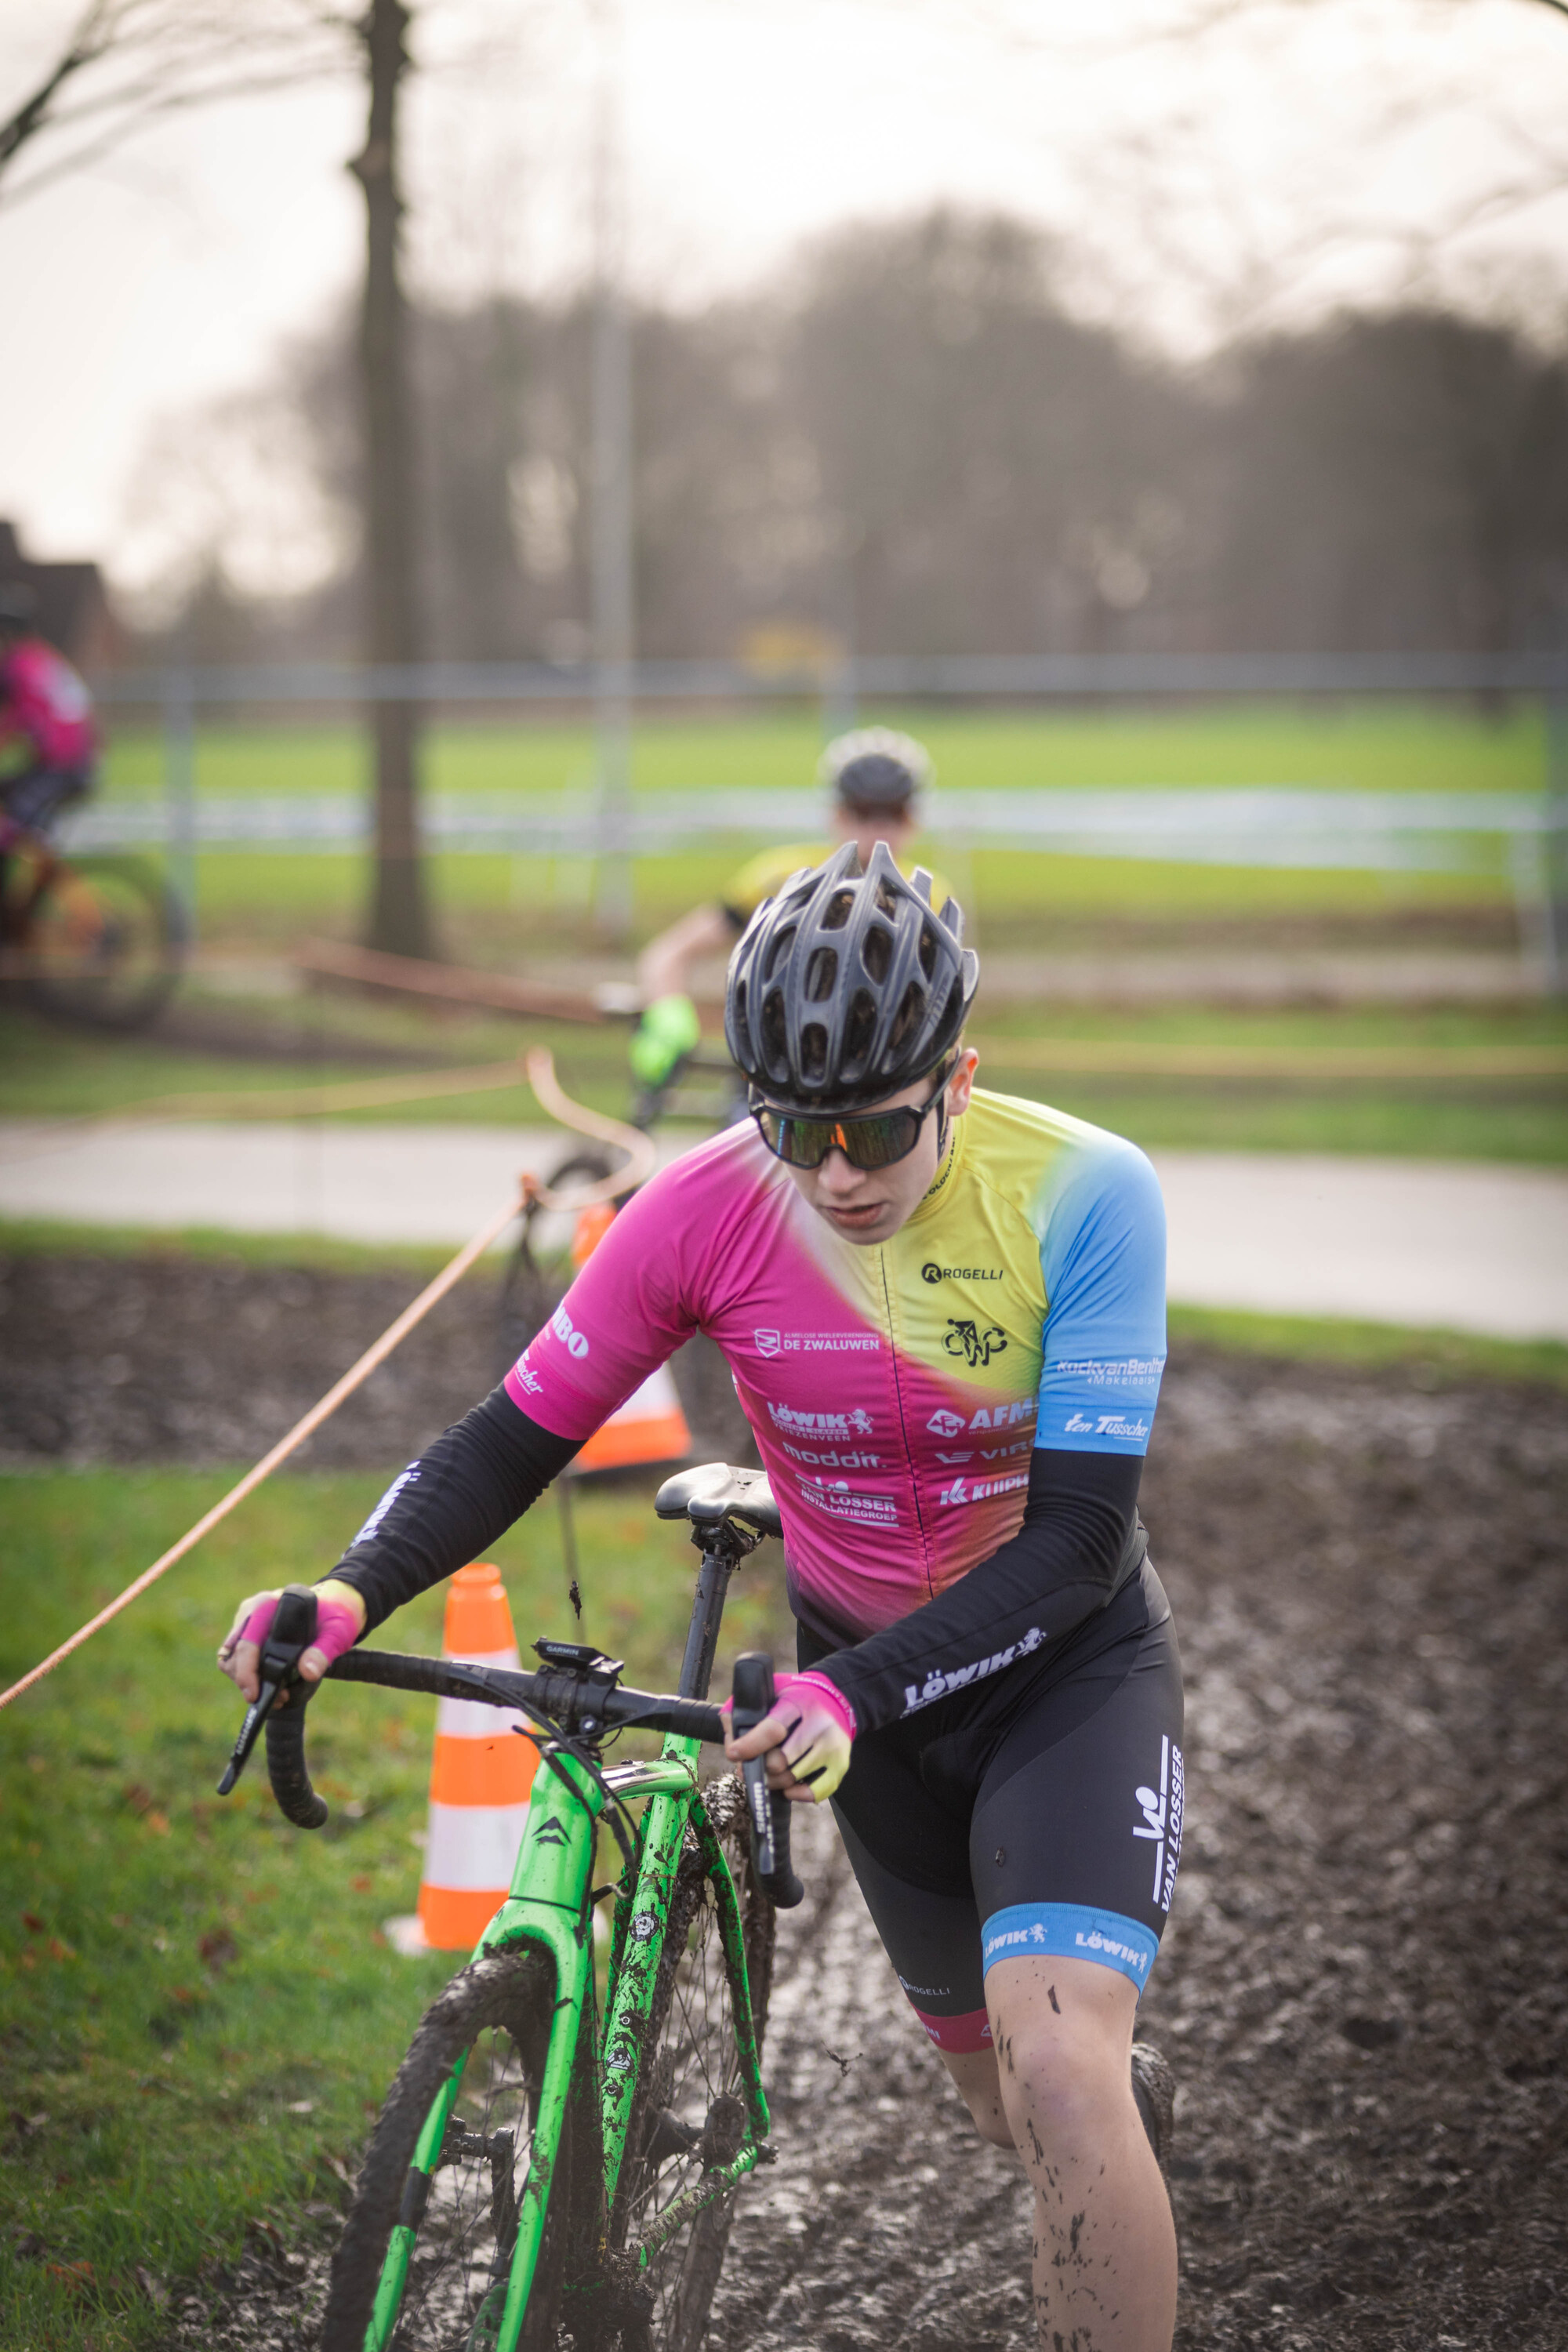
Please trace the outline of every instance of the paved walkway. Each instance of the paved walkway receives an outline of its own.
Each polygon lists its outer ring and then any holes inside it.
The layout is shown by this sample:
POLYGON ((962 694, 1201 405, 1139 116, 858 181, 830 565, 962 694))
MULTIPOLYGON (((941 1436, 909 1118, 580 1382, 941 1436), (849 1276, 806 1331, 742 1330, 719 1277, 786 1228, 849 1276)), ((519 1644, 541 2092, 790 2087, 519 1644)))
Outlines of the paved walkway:
MULTIPOLYGON (((1515 1338, 1568 1339, 1568 1173, 1501 1165, 1318 1156, 1156 1152, 1169 1211, 1171 1298, 1194 1304, 1451 1328, 1515 1338)), ((257 1233, 313 1232, 372 1243, 461 1243, 491 1214, 524 1165, 544 1171, 567 1148, 559 1129, 466 1126, 279 1123, 81 1126, 67 1121, 0 1121, 0 1215, 166 1228, 205 1226, 257 1233)))

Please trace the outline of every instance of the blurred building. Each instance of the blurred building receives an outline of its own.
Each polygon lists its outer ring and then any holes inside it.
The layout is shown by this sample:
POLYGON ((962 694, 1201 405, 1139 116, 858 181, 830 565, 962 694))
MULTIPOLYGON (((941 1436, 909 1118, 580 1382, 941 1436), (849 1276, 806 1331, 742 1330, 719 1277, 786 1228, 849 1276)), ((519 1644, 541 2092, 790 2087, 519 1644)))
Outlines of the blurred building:
POLYGON ((16 526, 0 519, 0 579, 21 580, 33 589, 37 600, 36 621, 38 633, 84 672, 104 668, 124 654, 124 637, 110 609, 100 568, 92 562, 51 562, 32 560, 24 553, 16 526))

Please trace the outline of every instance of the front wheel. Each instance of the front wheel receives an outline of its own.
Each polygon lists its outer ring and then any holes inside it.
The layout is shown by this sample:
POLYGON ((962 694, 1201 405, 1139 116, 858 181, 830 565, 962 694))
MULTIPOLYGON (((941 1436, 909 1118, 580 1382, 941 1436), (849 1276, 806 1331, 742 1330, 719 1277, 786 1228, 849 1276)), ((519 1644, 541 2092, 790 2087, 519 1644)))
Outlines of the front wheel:
MULTIPOLYGON (((395 2080, 368 2150, 332 2268, 321 2339, 322 2352, 489 2352, 495 2344, 518 2232, 519 2206, 531 2161, 553 1995, 553 1971, 539 1952, 515 1949, 484 1958, 458 1972, 428 2011, 395 2080), (433 2168, 424 2172, 415 2160, 426 2119, 455 2078, 458 2085, 433 2168)), ((518 2352, 555 2352, 569 2214, 573 2114, 568 2103, 537 2266, 518 2352)))
MULTIPOLYGON (((728 2243, 737 2190, 704 2201, 712 2171, 736 2155, 748 2126, 734 1989, 726 1962, 714 1880, 691 1837, 679 1868, 648 2025, 645 2055, 627 2132, 626 2154, 609 2231, 614 2247, 647 2249, 643 2274, 646 2322, 622 2329, 620 2352, 700 2352, 728 2243)), ((752 1873, 743 1795, 738 1777, 730 1776, 704 1790, 705 1805, 739 1899, 752 2034, 760 2059, 773 1970, 775 1914, 752 1873)))
POLYGON ((123 1033, 144 1026, 157 1016, 178 983, 189 939, 183 905, 154 871, 134 860, 104 856, 83 856, 61 861, 28 908, 19 946, 28 996, 39 1013, 70 1024, 123 1033))

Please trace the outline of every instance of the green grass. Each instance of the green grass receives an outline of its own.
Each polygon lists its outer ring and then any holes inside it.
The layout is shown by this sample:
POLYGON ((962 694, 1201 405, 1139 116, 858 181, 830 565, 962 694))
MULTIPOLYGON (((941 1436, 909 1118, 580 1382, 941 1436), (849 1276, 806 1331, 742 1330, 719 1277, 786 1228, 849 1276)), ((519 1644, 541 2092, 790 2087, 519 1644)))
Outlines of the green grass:
MULTIPOLYGON (((1152 948, 1176 937, 1213 951, 1226 946, 1226 929, 1238 927, 1247 946, 1284 920, 1347 934, 1352 943, 1370 945, 1415 927, 1486 931, 1486 944, 1510 947, 1511 899, 1504 880, 1493 874, 1265 870, 985 850, 963 858, 940 843, 928 851, 973 921, 981 945, 1044 954, 1071 951, 1145 931, 1152 948)), ((591 871, 586 859, 441 854, 427 860, 431 901, 441 940, 454 961, 513 969, 561 952, 604 950, 594 928, 591 871)), ((197 858, 197 908, 203 945, 287 951, 310 936, 357 938, 363 927, 367 870, 360 855, 209 851, 197 858)), ((714 899, 758 844, 716 835, 714 846, 637 860, 634 877, 633 935, 640 943, 695 903, 714 899)))
MULTIPOLYGON (((1318 1077, 1289 1075, 1292 1050, 1339 1046, 1467 1052, 1568 1045, 1568 1006, 1539 1004, 1491 1010, 1350 1008, 1341 1011, 1225 1012, 1184 1004, 1149 1012, 1005 1007, 976 1020, 985 1084, 1056 1105, 1152 1148, 1350 1151, 1558 1163, 1568 1160, 1568 1086, 1561 1076, 1318 1077), (1279 1073, 1215 1079, 1047 1071, 1007 1064, 1007 1039, 1064 1040, 1277 1051, 1279 1073)), ((0 1020, 0 1101, 8 1116, 97 1116, 174 1095, 271 1094, 407 1074, 387 1061, 390 1048, 416 1069, 500 1062, 534 1040, 550 1045, 567 1089, 593 1107, 624 1115, 630 1098, 624 1029, 462 1019, 327 995, 288 1006, 223 1008, 239 1036, 247 1022, 284 1049, 298 1036, 298 1054, 267 1060, 185 1050, 154 1037, 109 1040, 56 1031, 15 1013, 0 1020)), ((471 1122, 513 1127, 542 1123, 531 1090, 518 1087, 387 1105, 343 1115, 379 1123, 471 1122)), ((279 1099, 265 1115, 292 1116, 292 1106, 279 1099)))
POLYGON ((363 1244, 317 1235, 247 1234, 210 1228, 184 1228, 172 1231, 113 1225, 91 1226, 55 1220, 0 1218, 0 1257, 55 1255, 89 1255, 100 1257, 188 1258, 344 1274, 405 1274, 412 1279, 427 1280, 451 1259, 452 1251, 438 1246, 363 1244))
MULTIPOLYGON (((1460 703, 1297 704, 1284 700, 1174 709, 1065 709, 1016 713, 905 708, 866 710, 862 721, 905 727, 929 746, 942 789, 1311 784, 1338 789, 1539 790, 1547 751, 1541 709, 1521 701, 1494 721, 1460 703)), ((816 711, 804 706, 711 719, 641 714, 634 732, 634 783, 637 789, 795 788, 812 782, 822 739, 816 711)), ((587 787, 594 777, 593 737, 588 725, 544 719, 468 724, 442 719, 426 736, 424 776, 432 790, 561 793, 587 787)), ((197 787, 215 792, 321 793, 360 790, 367 773, 363 736, 352 723, 247 725, 204 722, 197 740, 197 787)), ((110 790, 146 793, 162 788, 162 738, 129 722, 111 725, 105 775, 110 790)))
MULTIPOLYGON (((910 727, 931 745, 943 790, 1051 787, 1108 788, 1296 784, 1338 789, 1538 792, 1547 757, 1542 712, 1521 702, 1493 721, 1461 705, 1238 703, 1166 709, 1009 713, 905 709, 864 714, 910 727)), ((1499 876, 1269 872, 982 851, 970 859, 949 853, 950 877, 993 943, 1042 918, 1062 927, 1144 921, 1274 920, 1286 912, 1375 922, 1456 910, 1506 910, 1508 891, 1499 876)), ((816 712, 805 706, 719 718, 643 716, 635 730, 636 789, 797 788, 811 782, 821 740, 816 712)), ((198 895, 204 936, 279 942, 310 929, 351 930, 361 917, 364 879, 359 856, 209 852, 200 856, 198 895)), ((503 958, 582 933, 591 899, 587 861, 447 855, 432 860, 434 899, 449 924, 462 919, 464 954, 503 958)), ((349 723, 259 726, 213 722, 198 736, 197 789, 215 793, 359 793, 367 782, 363 735, 349 723)), ((594 774, 588 727, 543 719, 506 725, 440 721, 428 736, 423 777, 432 792, 586 792, 594 774)), ((636 880, 637 929, 645 934, 721 885, 755 844, 717 839, 705 850, 639 861, 636 880)), ((105 771, 110 793, 144 797, 163 790, 163 748, 158 735, 129 726, 113 730, 105 771)))
MULTIPOLYGON (((295 2241, 326 2214, 423 2006, 457 1960, 395 1957, 379 1923, 414 1906, 434 1720, 433 1702, 347 1686, 330 1690, 312 1711, 312 1759, 334 1815, 319 1837, 283 1824, 255 1769, 229 1801, 212 1795, 240 1708, 211 1655, 239 1597, 269 1579, 320 1572, 376 1496, 380 1477, 281 1475, 88 1648, 0 1717, 0 1762, 8 1798, 0 1823, 0 2108, 9 2116, 0 2182, 0 2343, 107 2352, 159 2342, 163 2326, 136 2269, 162 2287, 236 2258, 247 2226, 269 2224, 295 2241)), ((27 1668, 158 1554, 229 1482, 223 1473, 91 1471, 16 1475, 1 1479, 7 1601, 0 1643, 0 1684, 27 1668)), ((689 1549, 652 1519, 645 1493, 626 1487, 578 1496, 586 1636, 628 1659, 630 1677, 668 1686, 678 1668, 690 1595, 689 1549)), ((521 1637, 573 1633, 556 1519, 548 1504, 497 1546, 521 1637)), ((745 1646, 784 1647, 777 1553, 741 1575, 725 1627, 724 1662, 745 1646)), ((439 1648, 440 1597, 426 1596, 379 1637, 387 1647, 439 1648)))
MULTIPOLYGON (((1345 704, 1027 713, 897 710, 865 714, 910 724, 931 742, 943 788, 1299 783, 1350 788, 1533 791, 1542 784, 1546 750, 1540 710, 1518 702, 1494 721, 1461 705, 1345 704)), ((985 954, 1263 953, 1310 949, 1515 949, 1514 919, 1507 886, 1498 875, 1261 871, 984 851, 942 858, 985 954)), ((994 1048, 987 1059, 993 1079, 1159 1147, 1332 1150, 1561 1162, 1568 1158, 1568 1092, 1558 1079, 1139 1078, 1011 1070, 994 1048)), ((0 1102, 16 1114, 87 1115, 174 1092, 265 1091, 370 1076, 382 1067, 498 1061, 522 1042, 519 1025, 320 992, 261 1004, 205 992, 198 973, 179 1005, 216 1029, 267 1031, 267 1061, 134 1039, 93 1043, 7 1019, 0 1028, 0 1102)), ((1298 1013, 1229 1012, 1198 1006, 1101 1013, 1064 1003, 984 1010, 981 1034, 1140 1039, 1510 1045, 1567 1036, 1560 1007, 1426 1013, 1389 1008, 1298 1013)), ((442 855, 428 867, 438 936, 455 961, 540 971, 597 946, 588 861, 442 855)), ((198 912, 205 948, 282 960, 312 932, 355 937, 363 926, 366 870, 363 856, 211 852, 199 858, 198 912)), ((818 716, 803 704, 728 718, 644 717, 635 737, 638 787, 798 786, 814 772, 818 716)), ((352 725, 214 725, 199 739, 199 783, 213 793, 360 791, 365 783, 365 747, 352 725)), ((584 788, 592 774, 592 739, 584 724, 439 724, 429 737, 426 779, 434 790, 552 792, 584 788)), ((643 940, 694 902, 718 895, 751 844, 717 838, 699 851, 637 862, 633 930, 643 940)), ((527 1034, 553 1046, 565 1082, 593 1107, 617 1111, 628 1103, 623 1030, 535 1025, 527 1034)), ((365 1118, 532 1123, 536 1108, 523 1089, 367 1108, 365 1118)), ((163 751, 155 734, 117 732, 108 764, 113 792, 156 792, 163 751)))
POLYGON ((1511 1341, 1463 1333, 1337 1318, 1315 1318, 1174 1305, 1168 1309, 1168 1331, 1173 1355, 1186 1343, 1288 1360, 1331 1362, 1367 1370, 1403 1370, 1424 1388, 1485 1381, 1538 1384, 1568 1390, 1568 1345, 1552 1341, 1511 1341))

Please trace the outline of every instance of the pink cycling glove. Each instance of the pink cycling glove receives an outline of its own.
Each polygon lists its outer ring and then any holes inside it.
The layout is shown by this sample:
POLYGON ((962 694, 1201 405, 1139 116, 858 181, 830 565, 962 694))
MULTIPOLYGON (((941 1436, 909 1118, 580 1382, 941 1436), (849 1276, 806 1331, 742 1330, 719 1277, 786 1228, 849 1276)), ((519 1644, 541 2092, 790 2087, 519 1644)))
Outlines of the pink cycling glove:
MULTIPOLYGON (((300 1671, 305 1681, 318 1681, 332 1662, 348 1652, 359 1638, 360 1628, 349 1605, 332 1596, 321 1594, 318 1599, 317 1630, 314 1643, 301 1655, 300 1671)), ((240 1630, 237 1641, 262 1645, 270 1631, 279 1602, 276 1595, 259 1601, 240 1630)))
POLYGON ((813 1801, 824 1802, 837 1790, 848 1769, 857 1726, 851 1704, 829 1679, 815 1672, 777 1674, 773 1715, 784 1717, 789 1727, 780 1745, 796 1780, 809 1782, 813 1801))

